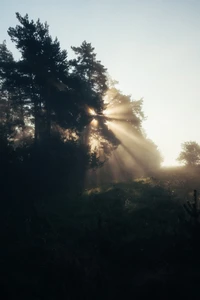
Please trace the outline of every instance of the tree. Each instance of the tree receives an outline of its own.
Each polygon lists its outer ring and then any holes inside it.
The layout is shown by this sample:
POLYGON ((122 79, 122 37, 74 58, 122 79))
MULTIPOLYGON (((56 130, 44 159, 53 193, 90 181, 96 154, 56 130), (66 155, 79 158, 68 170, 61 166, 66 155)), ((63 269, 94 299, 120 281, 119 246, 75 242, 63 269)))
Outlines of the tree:
POLYGON ((100 126, 92 128, 90 134, 90 139, 95 139, 101 151, 99 151, 101 155, 106 161, 102 168, 94 172, 93 170, 89 170, 87 178, 88 185, 94 185, 108 182, 114 180, 122 181, 131 179, 138 176, 145 176, 150 175, 159 169, 162 159, 160 152, 156 145, 147 137, 142 126, 145 119, 146 118, 143 111, 143 99, 137 100, 133 100, 131 96, 123 94, 116 86, 117 82, 110 80, 109 84, 109 88, 104 98, 105 104, 104 113, 96 116, 94 116, 100 126))
POLYGON ((193 141, 188 141, 190 142, 184 142, 182 145, 182 150, 177 159, 178 161, 183 163, 186 165, 191 166, 195 166, 200 164, 200 146, 197 142, 193 141))
MULTIPOLYGON (((159 155, 155 145, 147 141, 143 134, 142 123, 145 118, 142 108, 143 100, 133 100, 130 95, 125 95, 116 88, 116 82, 109 80, 107 70, 98 59, 91 44, 84 41, 80 47, 72 47, 76 57, 72 60, 68 60, 67 51, 61 49, 59 41, 51 37, 47 23, 42 24, 39 18, 36 22, 29 19, 27 14, 23 17, 17 12, 18 26, 9 28, 8 33, 14 43, 21 54, 21 58, 16 62, 4 43, 0 46, 0 89, 1 97, 0 101, 1 109, 1 119, 8 128, 7 141, 12 139, 19 148, 16 152, 18 156, 18 162, 26 161, 29 170, 39 178, 38 172, 34 171, 37 165, 42 169, 41 173, 43 177, 53 175, 54 180, 58 172, 68 180, 71 174, 79 173, 83 175, 88 166, 94 168, 100 165, 110 157, 112 153, 121 144, 125 152, 129 154, 130 160, 135 161, 139 164, 147 164, 149 169, 153 165, 159 165, 159 155), (109 122, 119 126, 119 130, 109 128, 109 122), (134 137, 133 139, 127 139, 127 135, 134 137), (76 157, 82 157, 81 161, 76 157), (52 172, 48 169, 52 167, 52 172), (59 171, 63 168, 63 173, 59 171)), ((57 177, 59 182, 61 175, 57 177)))
POLYGON ((80 47, 71 47, 77 57, 69 62, 73 69, 73 73, 79 76, 82 80, 86 82, 88 87, 92 92, 92 96, 90 106, 98 113, 102 112, 103 108, 103 97, 108 88, 107 83, 107 70, 101 63, 101 62, 96 59, 96 53, 94 53, 95 48, 91 44, 84 41, 80 47))
POLYGON ((84 143, 89 144, 89 145, 94 144, 94 139, 97 145, 96 147, 92 147, 93 151, 96 151, 98 157, 102 156, 99 154, 103 152, 103 154, 102 161, 106 159, 115 148, 119 145, 119 141, 112 132, 108 130, 108 126, 105 124, 106 120, 103 112, 105 108, 104 99, 108 89, 108 80, 107 69, 102 65, 101 61, 97 60, 96 53, 94 53, 95 48, 91 44, 84 41, 80 47, 71 47, 77 57, 70 61, 71 71, 73 76, 80 79, 82 83, 82 87, 81 91, 85 106, 88 111, 93 110, 93 117, 89 112, 89 121, 86 127, 82 132, 81 137, 84 143), (94 116, 98 126, 94 126, 93 121, 94 116))
POLYGON ((43 24, 39 19, 35 22, 26 15, 23 17, 17 12, 17 18, 20 24, 15 27, 10 27, 8 33, 21 55, 20 61, 15 61, 4 42, 0 49, 1 106, 5 107, 1 120, 7 120, 8 127, 12 125, 16 132, 15 141, 15 148, 17 139, 21 141, 16 152, 18 161, 24 165, 30 176, 25 178, 37 189, 43 177, 49 185, 50 176, 53 181, 62 177, 67 181, 81 181, 85 170, 89 165, 94 166, 98 164, 98 159, 94 158, 94 153, 90 154, 88 144, 80 144, 79 138, 83 130, 91 121, 91 116, 88 112, 88 108, 92 107, 97 111, 103 111, 103 96, 106 89, 106 70, 96 58, 96 54, 92 53, 94 48, 85 42, 82 46, 75 49, 77 57, 70 65, 67 60, 67 52, 60 49, 60 45, 57 39, 53 40, 50 35, 47 23, 43 24), (31 135, 35 143, 29 147, 24 144, 25 138, 25 131, 27 127, 32 128, 31 135), (66 135, 65 130, 72 133, 69 139, 66 135), (10 114, 15 121, 11 122, 10 114), (38 165, 40 169, 40 175, 37 169, 38 165), (77 174, 81 176, 79 180, 77 174))
POLYGON ((30 134, 29 131, 33 129, 27 124, 31 122, 30 121, 31 109, 30 100, 27 94, 28 91, 25 88, 27 82, 27 78, 22 77, 21 67, 21 63, 14 60, 12 53, 8 50, 5 41, 0 46, 0 99, 1 111, 0 120, 4 125, 7 130, 7 137, 14 139, 15 141, 25 137, 30 134))
POLYGON ((142 126, 142 122, 145 120, 145 116, 143 111, 142 109, 143 103, 143 99, 137 100, 133 100, 131 95, 126 95, 122 93, 115 85, 119 83, 115 81, 111 81, 109 85, 109 88, 106 94, 105 103, 106 101, 105 109, 106 107, 106 114, 109 118, 111 120, 115 120, 120 121, 124 123, 130 124, 136 131, 141 133, 142 126))
POLYGON ((21 52, 21 60, 17 63, 18 69, 19 79, 18 85, 24 83, 23 88, 27 93, 27 98, 30 101, 29 106, 32 110, 31 112, 34 122, 35 141, 51 137, 52 129, 57 124, 63 128, 73 130, 76 134, 80 135, 85 126, 89 124, 91 117, 88 113, 88 107, 92 107, 95 111, 102 112, 103 108, 103 96, 107 88, 106 80, 107 80, 105 67, 96 58, 93 47, 89 43, 83 42, 80 47, 72 47, 76 55, 75 59, 68 62, 67 57, 67 51, 61 50, 59 41, 57 39, 53 40, 49 32, 49 27, 46 22, 43 25, 39 19, 35 22, 29 19, 27 13, 23 18, 18 12, 16 15, 20 25, 9 28, 8 33, 12 41, 16 44, 16 48, 21 52))
POLYGON ((27 13, 23 18, 19 13, 15 13, 20 24, 14 28, 10 27, 8 33, 12 41, 16 43, 16 47, 21 53, 21 59, 18 63, 18 73, 20 80, 19 84, 23 87, 23 91, 26 91, 26 95, 30 102, 29 107, 31 107, 34 120, 35 134, 35 141, 39 140, 42 134, 47 137, 49 137, 51 133, 51 128, 54 114, 57 113, 52 109, 56 106, 52 104, 56 100, 55 91, 59 91, 61 86, 66 78, 68 67, 66 50, 60 50, 60 45, 57 39, 53 40, 49 33, 49 28, 47 24, 48 23, 42 24, 39 19, 35 23, 32 19, 30 22, 27 13))

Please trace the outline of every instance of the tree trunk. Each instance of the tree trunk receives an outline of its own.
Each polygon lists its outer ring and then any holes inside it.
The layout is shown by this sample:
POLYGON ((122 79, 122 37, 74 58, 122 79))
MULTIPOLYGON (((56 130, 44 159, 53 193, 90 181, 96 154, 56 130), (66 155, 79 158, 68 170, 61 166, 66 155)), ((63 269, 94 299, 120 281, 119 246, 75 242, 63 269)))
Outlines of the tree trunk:
POLYGON ((47 91, 46 106, 46 132, 45 134, 47 139, 49 140, 51 136, 51 113, 50 100, 51 94, 50 87, 47 86, 47 91))
POLYGON ((35 144, 38 144, 39 138, 40 137, 39 132, 39 115, 38 108, 36 100, 34 102, 34 109, 35 121, 34 119, 35 123, 35 130, 34 134, 35 144))

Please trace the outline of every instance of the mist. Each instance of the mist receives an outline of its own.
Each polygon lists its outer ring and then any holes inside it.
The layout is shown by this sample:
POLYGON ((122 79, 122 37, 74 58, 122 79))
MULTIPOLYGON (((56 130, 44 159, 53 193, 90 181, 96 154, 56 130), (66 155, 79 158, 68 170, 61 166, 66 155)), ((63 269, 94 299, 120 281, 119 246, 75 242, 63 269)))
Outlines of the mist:
MULTIPOLYGON (((41 20, 43 2, 36 2, 37 16, 17 12, 15 22, 8 23, 7 36, 8 42, 4 40, 0 45, 0 180, 1 207, 0 211, 1 253, 0 284, 5 299, 122 299, 133 297, 137 299, 175 299, 184 297, 199 299, 198 279, 200 274, 200 261, 199 257, 200 243, 199 235, 200 225, 199 187, 200 167, 200 146, 195 131, 189 126, 192 121, 188 112, 181 113, 181 105, 173 103, 173 113, 169 113, 167 101, 154 102, 151 92, 163 99, 168 90, 166 84, 172 80, 166 76, 165 89, 160 93, 148 89, 152 82, 152 72, 146 70, 149 82, 145 80, 142 89, 135 77, 124 71, 120 61, 127 62, 126 55, 121 55, 115 66, 119 71, 112 72, 111 61, 116 54, 98 33, 97 46, 84 38, 91 35, 79 29, 87 27, 85 19, 93 18, 85 8, 90 1, 83 5, 78 1, 73 18, 73 26, 69 26, 68 32, 73 36, 76 32, 76 19, 82 40, 64 48, 64 40, 69 41, 65 30, 68 19, 66 14, 66 23, 55 33, 53 25, 41 20), (135 84, 135 93, 129 94, 119 73, 135 84), (109 55, 108 68, 101 59, 102 47, 99 43, 104 44, 109 55), (179 121, 187 113, 187 118, 184 124, 187 128, 187 134, 179 121), (166 167, 162 164, 174 159, 177 163, 166 167), (177 135, 178 126, 183 132, 181 142, 177 135), (176 125, 170 119, 174 113, 177 118, 176 125), (77 13, 82 5, 84 15, 77 13), (167 143, 169 153, 163 147, 163 143, 167 143), (66 37, 60 41, 61 31, 66 37)), ((163 1, 144 2, 144 12, 134 0, 135 10, 145 19, 147 6, 151 12, 165 6, 163 1)), ((124 46, 131 53, 129 38, 124 43, 119 30, 119 37, 115 46, 116 52, 124 46)), ((107 8, 109 13, 112 4, 112 12, 123 14, 119 8, 125 5, 109 1, 107 8)), ((158 86, 164 71, 159 66, 156 81, 158 86)), ((45 10, 51 21, 49 2, 45 10)), ((109 33, 109 39, 116 43, 114 35, 109 33)), ((151 54, 149 54, 146 64, 150 64, 151 54)), ((102 14, 100 24, 105 27, 102 14)), ((151 41, 150 37, 146 34, 146 41, 151 41)), ((130 59, 127 66, 132 69, 130 59)), ((162 36, 159 27, 157 32, 162 36)))

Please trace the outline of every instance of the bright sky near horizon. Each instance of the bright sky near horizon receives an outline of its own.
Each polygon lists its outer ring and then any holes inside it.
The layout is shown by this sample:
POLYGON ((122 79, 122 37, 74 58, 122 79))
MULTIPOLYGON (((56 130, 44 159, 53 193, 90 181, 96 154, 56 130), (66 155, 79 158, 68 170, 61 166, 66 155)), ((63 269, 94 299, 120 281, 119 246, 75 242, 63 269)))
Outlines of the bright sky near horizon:
POLYGON ((10 42, 7 33, 8 26, 15 26, 17 22, 15 12, 22 14, 28 13, 30 18, 35 20, 39 18, 50 25, 50 32, 53 37, 57 36, 63 49, 70 50, 70 46, 78 46, 85 40, 94 46, 99 59, 108 69, 110 75, 120 83, 120 88, 124 93, 131 94, 135 100, 144 97, 144 111, 148 119, 144 123, 144 127, 148 135, 158 146, 164 158, 164 165, 172 165, 177 164, 176 159, 181 149, 181 142, 194 140, 200 143, 200 20, 200 0, 77 0, 29 0, 0 0, 0 42, 6 39, 8 47, 14 54, 18 53, 10 42))

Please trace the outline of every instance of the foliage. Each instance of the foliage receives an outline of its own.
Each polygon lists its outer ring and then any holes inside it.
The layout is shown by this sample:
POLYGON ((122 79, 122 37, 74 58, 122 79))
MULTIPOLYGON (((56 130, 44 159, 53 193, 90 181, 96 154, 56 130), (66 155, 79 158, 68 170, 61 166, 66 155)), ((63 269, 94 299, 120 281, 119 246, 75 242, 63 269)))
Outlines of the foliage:
POLYGON ((182 144, 182 150, 177 160, 184 163, 185 164, 189 166, 195 166, 200 164, 200 145, 194 141, 189 141, 191 142, 186 142, 182 144))
POLYGON ((111 115, 111 120, 114 119, 124 121, 132 125, 138 131, 140 131, 142 126, 142 121, 146 120, 145 119, 145 116, 143 111, 142 110, 143 99, 137 100, 132 100, 132 99, 131 95, 125 95, 119 90, 118 90, 116 86, 117 82, 115 82, 111 81, 110 84, 109 89, 106 96, 106 106, 107 110, 112 112, 112 109, 114 109, 115 113, 113 113, 113 119, 111 115))
MULTIPOLYGON (((178 269, 179 265, 186 268, 188 264, 195 263, 190 261, 193 249, 188 247, 189 243, 186 228, 184 224, 184 211, 181 207, 181 203, 176 196, 172 196, 167 189, 141 179, 140 181, 112 186, 101 187, 101 191, 97 192, 86 191, 82 196, 71 197, 63 194, 57 195, 57 206, 49 199, 48 204, 44 205, 42 199, 34 205, 37 209, 24 216, 17 211, 13 211, 11 215, 6 215, 4 210, 4 224, 3 229, 12 234, 2 236, 1 256, 4 262, 1 269, 4 275, 2 282, 6 287, 10 283, 13 288, 6 291, 9 297, 20 294, 22 299, 26 299, 27 293, 30 299, 40 298, 47 295, 52 299, 59 297, 90 299, 101 299, 104 295, 105 299, 119 299, 122 295, 127 297, 134 292, 135 298, 140 300, 146 290, 153 297, 155 290, 162 292, 164 286, 168 291, 168 297, 172 295, 170 290, 177 281, 177 275, 181 284, 186 283, 191 287, 191 280, 184 278, 182 269, 178 269), (13 243, 9 244, 10 240, 16 240, 13 248, 13 243), (8 253, 14 253, 11 258, 8 253), (154 282, 153 288, 149 283, 154 282), (102 287, 106 287, 106 292, 102 287)), ((188 294, 186 290, 182 287, 178 294, 188 294)))
MULTIPOLYGON (((87 153, 87 163, 84 159, 84 175, 88 168, 96 168, 109 159, 113 151, 123 142, 108 127, 106 123, 108 118, 104 113, 105 109, 114 108, 120 111, 122 121, 129 126, 128 130, 133 131, 143 138, 142 122, 145 118, 142 108, 142 100, 132 101, 131 97, 122 94, 108 77, 107 70, 97 58, 94 47, 85 41, 78 47, 71 47, 75 55, 74 59, 68 59, 67 51, 61 49, 60 44, 57 38, 53 39, 50 34, 48 24, 37 21, 30 20, 27 14, 23 17, 18 13, 16 15, 19 25, 8 28, 8 33, 11 39, 15 44, 21 56, 19 60, 15 60, 12 54, 7 48, 5 41, 0 47, 0 88, 1 122, 7 131, 7 138, 9 143, 13 142, 14 147, 25 148, 34 146, 41 150, 44 144, 54 147, 53 143, 69 143, 74 142, 80 150, 80 158, 83 147, 87 153), (89 112, 92 109, 98 122, 98 126, 93 126, 93 118, 89 112), (99 147, 90 147, 94 139, 99 147)), ((150 150, 148 161, 159 161, 158 152, 154 151, 155 156, 150 155, 154 147, 152 143, 146 142, 150 150)), ((33 155, 31 148, 28 154, 33 155)), ((63 164, 68 159, 63 159, 63 164)), ((110 120, 114 119, 111 115, 110 120)), ((59 156, 54 152, 56 157, 59 156)))
MULTIPOLYGON (((36 299, 100 299, 104 298, 113 299, 120 295, 121 299, 126 289, 129 294, 138 287, 133 282, 141 268, 153 270, 153 265, 159 268, 158 256, 163 263, 166 249, 172 248, 178 233, 185 234, 179 219, 180 204, 175 195, 168 191, 166 187, 140 182, 132 182, 128 184, 121 184, 103 189, 98 193, 83 193, 86 173, 89 168, 95 170, 103 164, 100 152, 103 148, 105 161, 123 142, 107 126, 108 117, 104 114, 106 94, 109 98, 109 108, 124 109, 123 120, 129 130, 145 143, 144 150, 138 160, 151 169, 159 165, 159 158, 156 146, 144 136, 142 129, 142 123, 145 117, 142 108, 142 100, 133 101, 130 96, 124 95, 114 87, 109 85, 106 68, 97 59, 91 44, 83 42, 80 47, 72 47, 76 58, 69 60, 66 50, 62 50, 58 40, 51 37, 47 23, 30 20, 28 15, 22 16, 17 12, 18 26, 9 28, 8 33, 21 55, 16 61, 4 42, 0 46, 0 146, 1 170, 0 174, 1 188, 0 230, 1 236, 1 285, 5 290, 5 298, 36 299), (99 139, 99 148, 91 149, 88 136, 99 139), (90 125, 93 118, 98 119, 98 127, 90 125), (94 110, 93 117, 89 112, 89 108, 94 110)), ((133 149, 138 147, 135 143, 131 143, 133 149)))
POLYGON ((101 62, 96 59, 96 54, 94 53, 94 49, 91 44, 84 41, 81 45, 80 47, 71 47, 74 52, 76 56, 76 58, 70 61, 70 63, 73 68, 73 73, 80 77, 90 85, 90 87, 96 96, 96 97, 100 96, 97 102, 98 106, 95 107, 91 106, 96 109, 97 112, 102 112, 103 106, 103 101, 102 96, 104 96, 106 91, 107 91, 107 76, 106 72, 107 72, 106 68, 101 64, 101 62))

